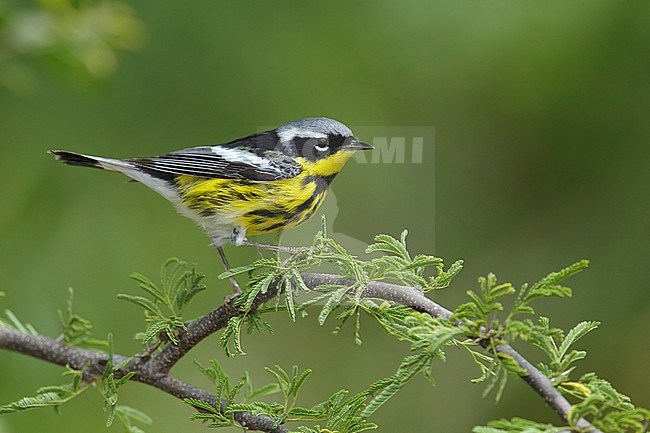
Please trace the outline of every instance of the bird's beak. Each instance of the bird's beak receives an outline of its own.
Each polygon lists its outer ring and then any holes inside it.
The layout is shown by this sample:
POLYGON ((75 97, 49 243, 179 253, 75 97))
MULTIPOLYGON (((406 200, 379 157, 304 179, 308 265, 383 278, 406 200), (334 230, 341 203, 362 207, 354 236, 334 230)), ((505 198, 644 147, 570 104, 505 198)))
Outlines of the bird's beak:
POLYGON ((356 139, 352 139, 351 141, 347 143, 342 146, 343 149, 352 150, 373 150, 375 149, 372 145, 359 141, 356 139))

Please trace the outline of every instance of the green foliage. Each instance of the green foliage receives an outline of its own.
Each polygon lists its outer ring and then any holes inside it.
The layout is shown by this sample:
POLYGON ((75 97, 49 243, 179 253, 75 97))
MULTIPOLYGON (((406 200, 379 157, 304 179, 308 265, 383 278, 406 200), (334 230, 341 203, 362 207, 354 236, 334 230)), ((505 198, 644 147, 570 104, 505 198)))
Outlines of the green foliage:
MULTIPOLYGON (((406 285, 424 291, 446 287, 463 266, 459 260, 445 271, 442 259, 425 255, 411 256, 407 248, 405 230, 398 240, 388 235, 378 235, 365 252, 384 254, 363 262, 328 237, 324 227, 308 251, 294 254, 283 260, 266 258, 224 274, 222 278, 247 272, 251 275, 249 288, 237 304, 247 314, 231 319, 220 341, 230 355, 229 344, 241 355, 241 329, 244 323, 261 322, 260 316, 272 310, 287 309, 293 321, 299 311, 304 318, 311 307, 320 306, 318 320, 321 325, 334 313, 338 324, 336 333, 353 317, 355 343, 360 345, 360 318, 362 313, 373 318, 391 335, 411 344, 411 353, 405 356, 397 370, 392 376, 377 381, 366 390, 353 396, 355 404, 361 402, 354 415, 359 426, 365 426, 369 417, 417 375, 422 374, 433 383, 432 364, 435 359, 445 360, 445 347, 452 345, 465 348, 480 369, 480 375, 471 382, 486 382, 484 396, 495 389, 496 400, 500 399, 510 375, 520 376, 526 373, 513 358, 496 350, 497 346, 518 339, 529 342, 545 351, 551 360, 548 364, 540 363, 540 369, 557 385, 563 384, 564 389, 574 389, 567 381, 576 361, 583 359, 586 352, 570 348, 579 339, 598 326, 598 322, 582 322, 565 335, 562 330, 550 327, 548 319, 539 317, 538 324, 520 315, 534 315, 533 301, 544 298, 571 296, 571 290, 560 284, 562 280, 586 268, 588 261, 581 261, 558 272, 553 272, 532 285, 524 284, 518 291, 509 283, 499 283, 494 273, 479 279, 479 291, 467 291, 470 300, 457 308, 450 319, 434 318, 388 302, 363 298, 362 293, 369 281, 380 280, 406 285), (297 289, 307 290, 300 276, 301 272, 325 262, 335 265, 342 278, 337 282, 313 288, 310 299, 298 304, 286 301, 284 306, 261 307, 251 314, 251 309, 257 296, 272 287, 287 294, 297 289), (427 269, 433 269, 432 275, 426 276, 427 269)), ((516 418, 510 421, 502 420, 477 429, 484 432, 511 431, 558 432, 556 427, 516 418)), ((259 402, 246 407, 286 422, 297 409, 304 415, 317 416, 313 409, 295 408, 278 413, 280 406, 265 406, 259 402)), ((643 412, 636 409, 625 409, 633 412, 608 415, 603 410, 598 413, 609 420, 622 417, 631 425, 643 412)), ((329 423, 327 428, 301 426, 298 430, 304 432, 329 431, 329 423)), ((590 413, 579 404, 576 408, 578 418, 590 413)), ((594 397, 582 406, 593 410, 594 397)))
POLYGON ((108 411, 108 415, 106 424, 107 428, 111 426, 117 413, 118 388, 125 384, 135 373, 131 372, 120 376, 116 379, 116 374, 120 374, 120 370, 129 362, 129 358, 117 364, 113 362, 114 357, 113 342, 112 334, 108 334, 108 348, 106 365, 100 380, 98 388, 103 397, 104 409, 108 411))
POLYGON ((103 340, 99 340, 92 337, 92 325, 90 321, 74 313, 72 308, 74 297, 74 292, 72 288, 69 288, 69 294, 65 317, 61 310, 58 311, 59 317, 63 330, 61 341, 66 345, 94 349, 104 350, 107 346, 107 342, 103 340))
POLYGON ((199 420, 210 421, 209 427, 226 427, 235 425, 233 405, 235 405, 235 398, 246 384, 247 375, 243 377, 240 381, 233 385, 221 366, 216 360, 211 360, 211 367, 206 367, 195 361, 196 365, 199 369, 216 387, 216 401, 218 405, 212 405, 205 401, 193 399, 185 399, 186 402, 202 411, 191 416, 192 420, 201 419, 199 420))
POLYGON ((225 351, 227 356, 234 356, 235 354, 246 355, 242 348, 241 335, 242 327, 246 325, 246 332, 250 335, 254 330, 261 333, 266 332, 272 334, 273 330, 269 322, 264 319, 262 315, 262 311, 252 311, 230 318, 227 325, 222 334, 219 341, 221 346, 225 351))
POLYGON ((24 397, 17 401, 0 406, 0 415, 18 412, 30 409, 46 407, 57 407, 71 400, 84 392, 90 387, 90 383, 84 383, 82 379, 82 373, 68 368, 64 375, 73 377, 70 383, 62 385, 46 386, 39 388, 34 396, 30 397, 24 397))
MULTIPOLYGON (((107 346, 107 341, 96 339, 92 337, 92 323, 88 320, 73 312, 74 291, 69 287, 65 315, 60 309, 58 312, 59 318, 62 328, 62 334, 58 339, 66 345, 92 349, 105 350, 107 346)), ((4 310, 8 320, 0 320, 1 325, 12 327, 20 331, 34 335, 39 335, 36 329, 29 323, 24 323, 10 310, 4 310)))
POLYGON ((2 320, 1 322, 3 326, 11 327, 16 329, 22 332, 28 333, 34 335, 39 335, 38 331, 29 323, 24 323, 10 310, 6 308, 5 313, 8 320, 2 320))
POLYGON ((553 297, 566 297, 571 296, 571 290, 559 284, 562 280, 583 270, 588 266, 588 261, 582 260, 558 272, 551 273, 531 286, 524 284, 518 291, 509 283, 497 284, 497 277, 493 274, 479 278, 479 293, 470 291, 466 292, 472 301, 460 305, 454 312, 453 320, 459 320, 467 323, 479 333, 487 329, 494 330, 504 324, 510 323, 515 316, 523 314, 534 314, 534 310, 530 304, 534 299, 553 297), (505 310, 501 299, 516 293, 517 295, 510 311, 505 319, 499 319, 497 313, 505 310))
MULTIPOLYGON (((366 261, 361 260, 347 253, 344 248, 328 237, 323 222, 323 230, 317 234, 314 245, 316 252, 313 256, 320 261, 326 261, 335 265, 339 270, 342 276, 351 278, 353 282, 349 285, 339 284, 331 284, 321 285, 313 290, 322 294, 300 305, 301 310, 316 304, 323 305, 318 317, 319 322, 322 326, 333 311, 343 309, 336 317, 340 322, 336 332, 340 330, 349 318, 355 317, 354 334, 356 344, 361 344, 360 331, 360 311, 368 313, 372 310, 377 314, 376 319, 383 317, 382 313, 391 314, 387 309, 377 311, 375 302, 362 298, 362 293, 369 281, 383 281, 404 284, 426 291, 446 287, 454 276, 458 274, 462 268, 462 261, 457 261, 445 271, 443 259, 421 254, 412 258, 407 249, 406 241, 407 231, 403 231, 399 240, 388 235, 382 234, 375 237, 375 242, 366 249, 366 253, 382 252, 386 254, 366 261), (426 278, 426 272, 430 267, 434 268, 433 276, 426 278)), ((387 326, 392 321, 388 319, 382 326, 387 326)))
POLYGON ((488 353, 486 357, 465 344, 481 372, 480 377, 473 382, 488 381, 484 395, 496 389, 495 399, 499 400, 505 387, 508 375, 520 376, 525 373, 512 358, 496 351, 495 347, 500 344, 511 343, 517 338, 528 341, 541 348, 548 351, 554 361, 550 367, 541 364, 542 371, 554 380, 552 372, 559 376, 565 373, 570 364, 584 357, 584 353, 577 351, 567 352, 571 344, 598 325, 596 322, 587 322, 577 327, 558 348, 554 339, 563 335, 561 330, 551 327, 545 318, 540 318, 540 325, 536 325, 529 319, 514 319, 521 314, 533 315, 534 310, 531 304, 534 300, 551 297, 566 297, 571 295, 571 289, 558 284, 564 279, 588 267, 588 262, 584 260, 559 271, 551 273, 531 286, 524 284, 518 291, 509 283, 498 283, 497 277, 493 274, 479 278, 479 292, 467 291, 470 301, 459 305, 453 314, 451 320, 463 324, 468 330, 467 335, 473 336, 488 353), (508 313, 504 315, 504 302, 513 295, 515 295, 512 305, 508 313))
POLYGON ((310 427, 304 425, 298 426, 297 431, 309 433, 322 432, 356 433, 376 428, 375 424, 367 421, 360 414, 366 403, 366 399, 372 394, 367 391, 348 397, 349 392, 341 389, 323 402, 308 408, 296 406, 299 392, 312 370, 300 371, 296 365, 289 372, 278 366, 264 369, 272 376, 275 381, 254 389, 249 374, 245 373, 239 381, 233 383, 216 360, 211 360, 209 368, 196 363, 197 367, 216 387, 215 395, 220 403, 218 407, 201 400, 185 399, 186 402, 201 411, 190 416, 194 420, 209 421, 208 427, 215 428, 237 426, 234 416, 235 412, 245 411, 257 415, 265 415, 275 420, 277 425, 287 422, 326 422, 326 426, 322 428, 318 425, 310 427), (266 402, 253 398, 281 394, 282 398, 281 402, 266 402))
POLYGON ((144 309, 147 328, 143 333, 139 333, 136 337, 142 340, 143 344, 177 342, 176 332, 186 329, 182 316, 184 310, 197 294, 207 288, 202 282, 204 275, 197 272, 194 267, 188 269, 187 263, 175 258, 171 258, 162 267, 159 286, 149 278, 137 273, 130 276, 139 283, 139 286, 149 297, 124 294, 117 294, 118 299, 124 300, 144 309))
POLYGON ((284 398, 284 403, 282 412, 279 415, 277 419, 279 423, 283 423, 287 418, 295 405, 299 391, 307 378, 313 371, 309 369, 300 372, 297 366, 294 366, 290 375, 283 369, 276 364, 275 369, 265 368, 266 371, 274 377, 281 393, 284 398))
MULTIPOLYGON (((411 257, 406 245, 407 230, 403 231, 399 240, 384 234, 376 236, 374 243, 367 248, 366 253, 386 253, 381 256, 365 261, 350 255, 343 247, 327 236, 326 223, 323 216, 322 230, 317 234, 311 247, 305 251, 300 251, 284 259, 277 257, 260 259, 252 264, 233 269, 220 275, 222 279, 248 273, 251 277, 247 289, 235 304, 245 313, 242 317, 231 319, 221 339, 221 344, 229 355, 236 353, 243 354, 241 343, 241 329, 244 323, 252 324, 249 328, 261 330, 270 329, 268 323, 260 320, 258 315, 250 314, 254 302, 259 294, 264 294, 273 286, 285 299, 283 307, 276 303, 275 310, 284 309, 288 311, 292 320, 296 320, 296 311, 306 317, 309 306, 322 305, 318 320, 322 326, 332 313, 340 309, 336 317, 339 323, 335 332, 339 332, 350 318, 354 318, 354 335, 356 344, 361 344, 360 327, 361 313, 370 304, 362 297, 362 293, 369 281, 377 280, 418 286, 425 291, 446 287, 462 268, 462 261, 457 261, 445 271, 442 259, 422 254, 411 257), (295 291, 310 292, 301 277, 302 272, 319 266, 324 262, 332 264, 339 270, 341 277, 351 279, 351 284, 326 284, 315 288, 311 298, 297 305, 294 299, 295 291), (426 271, 433 268, 433 275, 426 277, 426 271)), ((264 312, 271 310, 263 308, 264 312)))
POLYGON ((301 257, 292 256, 290 260, 280 261, 279 257, 260 259, 249 265, 231 269, 218 276, 223 279, 242 274, 256 272, 250 279, 247 290, 236 300, 235 304, 242 312, 241 316, 231 317, 220 339, 220 344, 226 352, 227 356, 232 356, 236 354, 244 355, 241 340, 241 329, 246 325, 248 335, 254 331, 273 333, 272 327, 262 316, 259 311, 253 309, 253 304, 258 295, 266 293, 273 284, 284 295, 285 307, 290 313, 293 321, 295 318, 294 293, 292 287, 296 286, 300 287, 304 286, 298 269, 306 266, 301 257))
POLYGON ((602 431, 608 433, 645 433, 650 422, 650 411, 643 408, 635 408, 631 403, 629 398, 615 390, 609 382, 599 378, 593 373, 584 374, 577 382, 565 382, 559 389, 581 400, 573 406, 569 415, 569 426, 555 426, 519 418, 507 420, 490 421, 487 426, 474 428, 473 433, 508 433, 512 432, 533 433, 555 433, 571 431, 582 431, 576 426, 579 419, 583 418, 602 431))
POLYGON ((495 313, 503 310, 504 308, 501 302, 502 297, 503 298, 516 292, 515 288, 509 283, 497 284, 497 278, 494 274, 490 274, 486 277, 481 277, 478 279, 480 287, 478 294, 470 290, 466 292, 472 301, 460 305, 455 311, 452 320, 459 320, 468 324, 478 334, 484 333, 488 329, 493 329, 499 325, 495 313))
POLYGON ((191 419, 210 420, 209 427, 226 427, 235 425, 234 412, 248 411, 256 415, 264 414, 276 420, 278 425, 286 421, 292 413, 300 389, 312 370, 299 371, 298 367, 294 366, 290 375, 278 365, 274 369, 266 368, 267 372, 275 379, 275 383, 270 383, 254 390, 249 374, 245 373, 239 381, 233 383, 216 360, 211 360, 211 367, 206 367, 195 361, 195 363, 199 369, 216 387, 216 401, 220 402, 218 407, 196 399, 185 399, 186 402, 203 411, 192 415, 191 419), (281 393, 284 399, 283 404, 277 403, 270 404, 260 401, 250 401, 251 398, 281 393), (236 402, 237 397, 242 397, 244 401, 236 402))
POLYGON ((636 408, 631 402, 629 397, 619 392, 607 381, 597 377, 595 373, 586 373, 577 382, 565 382, 561 389, 582 401, 573 406, 569 415, 569 425, 575 425, 580 418, 584 418, 603 431, 610 433, 638 433, 645 432, 650 424, 650 410, 643 408, 636 408))
POLYGON ((293 413, 311 417, 314 421, 318 420, 322 420, 326 422, 326 426, 315 425, 314 427, 298 426, 297 431, 305 433, 330 433, 334 432, 343 433, 357 433, 368 430, 376 429, 377 425, 366 420, 361 413, 365 406, 367 398, 372 394, 372 389, 349 396, 348 390, 341 390, 335 393, 331 396, 327 400, 308 409, 294 409, 293 413))
POLYGON ((533 332, 530 338, 532 344, 540 348, 547 354, 550 359, 550 364, 540 363, 538 367, 552 382, 556 386, 561 384, 568 379, 569 375, 576 368, 572 364, 586 357, 586 352, 579 350, 571 350, 569 353, 569 348, 582 337, 599 326, 600 322, 582 322, 577 325, 567 333, 566 337, 562 338, 561 330, 554 332, 550 328, 550 320, 544 317, 540 318, 541 327, 534 329, 541 329, 542 332, 533 332), (559 347, 556 340, 561 339, 559 347))
MULTIPOLYGON (((444 358, 443 346, 451 343, 455 337, 462 335, 466 330, 447 321, 434 319, 426 315, 414 314, 404 307, 363 298, 362 293, 369 281, 379 280, 416 286, 425 291, 446 287, 462 267, 462 262, 458 261, 445 271, 442 259, 422 254, 411 257, 406 244, 407 231, 402 232, 399 240, 388 235, 377 235, 374 243, 367 248, 366 253, 385 253, 368 261, 360 260, 348 253, 344 248, 328 237, 323 220, 323 230, 318 233, 310 250, 292 255, 285 260, 264 258, 250 265, 222 274, 222 278, 244 273, 254 273, 249 284, 249 288, 238 303, 244 311, 249 311, 256 296, 274 284, 287 294, 292 287, 306 289, 300 275, 303 270, 327 262, 337 267, 341 276, 351 278, 351 284, 326 284, 315 288, 312 298, 296 306, 286 302, 284 307, 295 321, 295 310, 305 313, 310 306, 322 305, 317 319, 322 326, 330 315, 340 309, 335 318, 340 322, 335 331, 339 332, 350 318, 354 318, 354 335, 356 344, 361 344, 360 325, 362 312, 374 317, 388 332, 412 343, 412 354, 405 357, 395 374, 376 383, 362 395, 370 400, 359 408, 360 420, 369 416, 405 386, 410 379, 421 373, 431 380, 431 363, 436 358, 444 358), (426 277, 426 270, 433 268, 433 276, 426 277)), ((221 343, 231 355, 228 346, 230 341, 236 352, 241 353, 240 329, 247 316, 231 319, 222 337, 221 343)))
MULTIPOLYGON (((115 366, 113 362, 113 343, 111 333, 106 341, 94 339, 91 334, 92 325, 89 321, 74 313, 72 308, 74 293, 70 287, 66 311, 65 315, 59 310, 59 317, 64 330, 59 340, 66 345, 107 351, 108 356, 105 368, 96 388, 102 394, 105 408, 108 412, 107 426, 111 425, 115 417, 120 421, 127 433, 145 433, 134 422, 151 424, 151 418, 138 410, 130 407, 117 405, 118 396, 116 391, 132 377, 134 373, 123 375, 118 379, 114 378, 117 372, 127 363, 128 359, 115 366)), ((50 407, 56 408, 89 390, 93 388, 93 381, 84 381, 82 372, 67 367, 64 375, 72 378, 71 382, 66 384, 40 387, 34 396, 24 397, 17 401, 0 406, 0 415, 22 411, 35 408, 50 407)), ((31 325, 26 325, 19 321, 17 317, 8 310, 7 314, 15 328, 21 331, 38 335, 31 325)))
POLYGON ((530 287, 526 284, 522 285, 510 314, 510 318, 518 314, 534 314, 534 310, 529 305, 534 299, 546 297, 569 297, 573 294, 570 288, 558 284, 563 280, 586 269, 590 263, 586 260, 581 260, 568 267, 556 272, 551 273, 534 284, 530 287))
POLYGON ((305 291, 309 291, 301 277, 301 272, 320 263, 318 258, 310 251, 300 251, 283 260, 278 256, 271 258, 262 258, 249 265, 235 268, 221 274, 219 278, 223 279, 246 273, 253 274, 248 284, 248 290, 237 299, 236 304, 243 312, 247 313, 251 311, 254 301, 258 295, 267 293, 270 287, 274 287, 278 294, 276 301, 283 296, 285 303, 285 307, 294 322, 296 317, 296 309, 294 297, 294 291, 301 289, 305 291))
POLYGON ((490 421, 487 426, 480 426, 476 427, 471 431, 474 433, 556 433, 567 432, 566 427, 558 427, 548 424, 544 424, 520 418, 514 418, 510 420, 502 419, 500 420, 490 421))
POLYGON ((362 412, 362 416, 369 416, 404 387, 409 380, 421 373, 433 384, 435 383, 432 374, 432 362, 436 359, 445 360, 444 347, 453 343, 455 339, 467 331, 463 328, 455 326, 445 319, 437 319, 425 314, 415 313, 404 315, 401 307, 392 312, 390 306, 381 308, 369 308, 365 310, 378 320, 386 330, 400 339, 410 341, 412 354, 408 355, 404 358, 395 374, 378 382, 372 387, 374 396, 362 412))
POLYGON ((131 407, 122 405, 117 405, 115 411, 116 419, 122 424, 126 433, 144 433, 144 431, 133 423, 136 422, 147 425, 151 425, 153 422, 152 418, 143 412, 131 407))
MULTIPOLYGON (((5 326, 5 327, 9 327, 10 326, 8 322, 1 317, 0 318, 0 327, 5 326)), ((1 291, 0 292, 0 298, 4 297, 6 296, 5 292, 1 291)))
POLYGON ((382 252, 386 254, 368 261, 365 266, 370 278, 374 280, 386 280, 409 286, 417 286, 426 291, 447 287, 451 281, 462 269, 462 260, 457 261, 445 272, 442 258, 422 254, 412 257, 407 248, 406 239, 408 231, 404 229, 399 240, 383 233, 375 237, 375 242, 366 248, 366 253, 382 252), (435 268, 434 275, 426 279, 425 273, 429 267, 435 268))
MULTIPOLYGON (((292 321, 308 315, 309 310, 319 306, 317 319, 322 326, 331 316, 337 321, 336 334, 352 320, 355 344, 361 344, 361 316, 369 317, 391 336, 410 345, 395 373, 375 382, 355 395, 342 388, 322 402, 310 407, 299 406, 299 392, 312 370, 300 371, 296 365, 289 372, 278 366, 266 369, 273 381, 255 389, 248 372, 234 382, 215 359, 206 367, 196 362, 197 367, 214 385, 215 402, 186 398, 187 403, 199 410, 190 419, 207 421, 210 428, 238 426, 234 413, 247 412, 272 418, 276 425, 298 423, 294 431, 305 433, 356 433, 378 427, 368 419, 420 373, 435 385, 433 370, 435 360, 446 360, 445 349, 451 346, 464 348, 479 368, 480 375, 471 382, 485 382, 484 396, 493 391, 498 401, 504 391, 508 377, 529 374, 498 346, 519 340, 540 348, 548 359, 538 363, 539 369, 563 393, 575 401, 568 418, 568 425, 560 427, 519 418, 497 420, 475 428, 474 433, 554 433, 579 430, 575 425, 584 418, 604 432, 623 433, 641 433, 647 428, 650 411, 634 407, 629 399, 593 373, 585 374, 577 380, 570 378, 578 362, 586 357, 586 351, 573 348, 579 340, 599 326, 599 322, 583 321, 567 332, 551 326, 547 317, 530 318, 535 312, 531 304, 538 299, 571 296, 571 290, 560 284, 562 280, 584 269, 588 262, 583 261, 548 275, 532 285, 524 284, 518 291, 511 283, 500 283, 494 274, 479 278, 478 291, 468 291, 469 301, 460 305, 450 317, 434 317, 385 300, 363 297, 364 291, 371 281, 385 281, 406 285, 421 297, 425 291, 446 287, 463 266, 460 260, 445 270, 443 259, 422 254, 412 256, 407 249, 405 230, 399 239, 379 234, 365 252, 382 254, 365 261, 353 256, 328 237, 324 227, 310 248, 282 257, 264 258, 222 274, 221 279, 246 273, 250 276, 247 291, 235 302, 240 314, 229 319, 219 341, 228 356, 245 354, 242 347, 242 331, 273 332, 265 316, 273 311, 286 310, 292 321), (324 263, 335 265, 341 275, 328 283, 309 290, 302 278, 303 273, 324 263), (275 290, 275 301, 261 304, 259 296, 275 290), (309 295, 300 303, 299 295, 309 295)), ((186 329, 182 315, 187 306, 205 287, 202 283, 203 276, 178 259, 170 259, 163 265, 159 284, 139 274, 132 275, 147 296, 117 295, 144 310, 147 328, 140 336, 145 344, 155 343, 153 351, 165 344, 177 342, 177 333, 186 329)), ((61 339, 66 345, 93 346, 107 353, 106 365, 97 387, 103 398, 109 427, 117 417, 128 433, 142 433, 136 423, 151 424, 151 418, 135 409, 118 405, 118 391, 135 373, 122 373, 131 359, 114 360, 112 335, 103 343, 91 338, 91 323, 72 312, 73 293, 70 289, 66 314, 59 313, 64 330, 61 339)), ((0 407, 0 413, 9 413, 41 406, 57 406, 82 393, 90 385, 81 381, 81 372, 73 372, 72 384, 39 389, 37 395, 0 407)), ((7 311, 6 325, 32 334, 37 332, 7 311)))
MULTIPOLYGON (((433 381, 431 373, 431 362, 436 358, 444 359, 443 347, 465 332, 466 328, 454 326, 450 321, 434 319, 427 315, 413 313, 407 308, 363 298, 362 293, 369 281, 379 280, 419 286, 424 291, 445 287, 463 266, 460 260, 445 271, 442 259, 424 255, 411 256, 406 247, 406 230, 399 240, 388 235, 378 235, 365 252, 386 254, 362 262, 328 237, 324 223, 323 228, 316 237, 310 251, 297 253, 282 261, 278 258, 263 258, 249 266, 241 267, 222 274, 221 279, 244 273, 253 273, 248 289, 237 304, 245 311, 250 311, 255 298, 274 284, 286 293, 290 292, 292 287, 306 289, 300 275, 303 270, 327 262, 336 266, 342 277, 351 278, 350 284, 326 284, 315 288, 312 298, 296 306, 287 302, 283 308, 289 311, 291 318, 295 321, 295 310, 305 313, 310 306, 322 305, 317 321, 322 325, 333 312, 340 310, 336 316, 339 323, 335 332, 339 332, 350 318, 354 318, 355 344, 361 344, 360 331, 360 319, 362 311, 375 318, 389 333, 411 342, 413 354, 406 356, 395 374, 374 384, 360 395, 364 395, 355 419, 362 427, 365 417, 369 416, 405 386, 408 381, 420 373, 433 381), (435 275, 426 278, 425 273, 432 266, 435 275)), ((244 353, 241 349, 240 328, 250 318, 245 315, 231 319, 220 341, 229 355, 233 353, 227 348, 230 342, 237 353, 244 353)))
POLYGON ((497 401, 503 392, 508 374, 519 375, 525 374, 512 358, 504 356, 495 349, 498 344, 510 343, 516 339, 524 340, 541 349, 549 357, 549 362, 540 362, 537 367, 564 393, 579 399, 570 412, 568 426, 559 427, 518 418, 490 422, 487 426, 474 428, 474 433, 524 432, 529 433, 552 433, 574 429, 581 418, 587 419, 590 423, 605 432, 626 433, 642 433, 650 420, 650 411, 634 407, 627 396, 619 393, 606 381, 599 379, 592 373, 584 375, 577 381, 571 381, 570 376, 576 367, 575 362, 586 358, 586 351, 571 348, 575 343, 599 326, 600 322, 582 321, 566 333, 560 329, 551 327, 549 318, 539 317, 537 325, 529 319, 519 320, 514 318, 519 315, 535 313, 530 303, 537 299, 551 297, 566 297, 571 295, 571 290, 559 283, 564 279, 586 268, 588 261, 581 261, 558 272, 553 272, 531 286, 524 284, 517 292, 510 283, 498 284, 494 274, 479 279, 480 288, 478 294, 469 290, 470 302, 460 305, 453 314, 452 319, 463 323, 471 335, 478 336, 481 346, 485 347, 490 356, 486 358, 468 347, 483 374, 477 381, 488 380, 486 394, 497 385, 497 401), (503 300, 513 294, 517 295, 509 312, 503 319, 498 316, 504 309, 503 300))

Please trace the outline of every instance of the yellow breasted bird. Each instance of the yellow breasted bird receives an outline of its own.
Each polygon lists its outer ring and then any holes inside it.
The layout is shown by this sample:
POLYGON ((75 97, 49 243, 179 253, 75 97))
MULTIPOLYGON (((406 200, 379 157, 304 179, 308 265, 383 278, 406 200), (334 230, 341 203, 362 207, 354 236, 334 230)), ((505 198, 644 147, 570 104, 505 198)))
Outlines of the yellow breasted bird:
MULTIPOLYGON (((179 212, 197 222, 209 235, 226 269, 230 269, 222 247, 229 241, 236 245, 247 245, 282 251, 287 249, 247 241, 246 235, 271 233, 294 227, 309 219, 323 202, 330 184, 355 151, 374 149, 371 145, 358 141, 348 127, 337 121, 326 118, 305 118, 281 126, 275 129, 255 134, 223 144, 190 148, 155 157, 126 159, 122 160, 91 156, 60 150, 50 151, 56 158, 69 165, 85 166, 120 172, 152 189, 174 204, 179 212)), ((236 294, 241 292, 235 280, 231 278, 236 294)))

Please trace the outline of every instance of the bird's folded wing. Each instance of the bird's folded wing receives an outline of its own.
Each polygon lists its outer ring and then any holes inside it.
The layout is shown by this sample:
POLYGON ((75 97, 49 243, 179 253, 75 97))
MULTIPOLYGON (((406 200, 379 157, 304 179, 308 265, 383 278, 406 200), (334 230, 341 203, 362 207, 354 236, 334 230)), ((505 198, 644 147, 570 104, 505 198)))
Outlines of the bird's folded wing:
POLYGON ((294 177, 300 172, 299 168, 291 158, 276 152, 271 157, 261 156, 243 149, 218 146, 205 146, 178 151, 157 157, 128 159, 130 163, 153 174, 159 172, 162 178, 171 175, 189 175, 207 178, 238 179, 253 181, 268 181, 284 179, 294 177))

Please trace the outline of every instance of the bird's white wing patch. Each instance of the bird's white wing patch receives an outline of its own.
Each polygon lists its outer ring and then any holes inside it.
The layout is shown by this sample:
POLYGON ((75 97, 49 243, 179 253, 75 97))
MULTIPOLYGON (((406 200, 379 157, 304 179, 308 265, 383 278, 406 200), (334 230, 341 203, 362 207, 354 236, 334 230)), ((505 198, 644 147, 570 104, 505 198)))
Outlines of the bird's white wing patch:
POLYGON ((127 161, 150 174, 172 181, 175 175, 190 175, 208 178, 235 179, 245 179, 251 181, 269 181, 294 177, 299 173, 299 167, 288 157, 276 151, 274 158, 267 158, 243 149, 219 146, 207 146, 181 150, 157 157, 131 159, 127 161))
POLYGON ((233 163, 242 163, 258 167, 262 169, 278 170, 271 166, 268 159, 263 158, 252 153, 242 150, 217 146, 212 146, 211 149, 212 153, 221 157, 226 161, 233 163))

